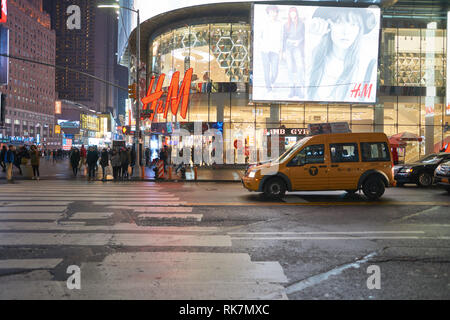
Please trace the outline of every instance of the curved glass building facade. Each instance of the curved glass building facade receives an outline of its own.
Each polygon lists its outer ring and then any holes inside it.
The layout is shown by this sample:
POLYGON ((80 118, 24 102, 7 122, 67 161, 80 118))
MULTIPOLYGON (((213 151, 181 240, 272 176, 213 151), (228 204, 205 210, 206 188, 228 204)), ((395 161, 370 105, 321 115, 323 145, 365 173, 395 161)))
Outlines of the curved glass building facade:
MULTIPOLYGON (((271 132, 282 133, 280 141, 286 148, 304 134, 308 124, 330 122, 348 122, 353 132, 384 132, 389 136, 404 132, 411 133, 418 137, 415 141, 408 141, 406 147, 399 151, 405 161, 411 161, 430 153, 437 152, 450 143, 450 132, 447 128, 450 121, 450 110, 446 110, 447 26, 447 8, 445 2, 420 1, 419 6, 411 7, 409 1, 399 1, 393 5, 382 9, 378 71, 377 103, 372 105, 346 103, 252 103, 252 26, 251 5, 239 10, 247 10, 246 19, 233 17, 232 11, 226 16, 192 18, 188 10, 183 19, 153 29, 146 39, 147 77, 148 84, 152 75, 166 74, 164 87, 169 87, 171 75, 176 71, 180 71, 182 77, 186 69, 193 68, 190 102, 186 119, 174 115, 164 119, 160 113, 154 118, 153 127, 160 127, 166 124, 184 127, 193 132, 193 122, 219 125, 223 130, 224 144, 232 149, 236 139, 244 139, 246 146, 260 148, 271 132)), ((163 135, 170 136, 169 132, 158 130, 163 135)), ((195 136, 185 143, 195 143, 195 136)), ((286 64, 286 60, 280 59, 280 64, 286 64)), ((142 24, 152 23, 152 18, 142 24)))

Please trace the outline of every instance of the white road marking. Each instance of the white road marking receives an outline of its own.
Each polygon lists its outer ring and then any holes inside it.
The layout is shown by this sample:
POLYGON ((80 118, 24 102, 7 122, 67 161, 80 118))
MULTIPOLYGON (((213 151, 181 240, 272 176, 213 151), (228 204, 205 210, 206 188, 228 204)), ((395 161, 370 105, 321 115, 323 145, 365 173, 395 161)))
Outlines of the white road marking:
POLYGON ((167 196, 155 196, 151 195, 147 196, 143 195, 138 197, 134 196, 126 196, 117 194, 117 195, 112 197, 100 196, 50 196, 28 197, 22 197, 0 198, 0 201, 10 202, 14 201, 25 202, 41 203, 45 201, 50 201, 46 203, 52 203, 63 204, 63 202, 68 203, 75 201, 81 201, 104 200, 118 200, 125 199, 128 201, 154 200, 175 201, 179 200, 179 197, 167 196))
POLYGON ((428 237, 408 236, 400 237, 402 236, 395 237, 397 236, 388 237, 390 236, 382 236, 362 237, 358 237, 353 237, 234 237, 230 239, 235 240, 251 240, 255 241, 270 240, 293 241, 291 240, 384 240, 409 240, 428 239, 445 240, 445 237, 428 237))
POLYGON ((396 222, 405 221, 413 217, 419 216, 422 215, 426 215, 426 214, 434 212, 442 208, 443 207, 437 206, 431 208, 417 212, 413 214, 397 219, 395 219, 392 221, 390 222, 396 222))
POLYGON ((62 259, 11 259, 7 260, 0 260, 0 269, 52 269, 56 267, 60 263, 64 260, 62 259))
POLYGON ((161 212, 192 212, 193 208, 191 207, 142 207, 120 206, 109 206, 106 208, 111 209, 116 209, 133 210, 136 212, 144 213, 161 212))
POLYGON ((88 232, 103 231, 110 232, 114 231, 123 232, 138 231, 161 232, 189 232, 212 233, 218 232, 221 228, 215 227, 182 226, 141 226, 130 223, 120 223, 110 226, 104 226, 94 225, 86 226, 86 222, 74 221, 44 222, 33 223, 27 222, 10 222, 0 221, 0 230, 17 231, 75 231, 90 231, 88 232))
POLYGON ((79 219, 83 220, 98 219, 107 219, 111 217, 114 213, 112 212, 77 212, 70 217, 70 219, 79 219))
MULTIPOLYGON (((25 213, 1 213, 0 216, 0 221, 3 220, 56 220, 63 216, 60 215, 62 214, 52 213, 35 213, 31 214, 25 213)), ((0 230, 2 227, 4 222, 0 222, 0 230)))
POLYGON ((24 212, 26 213, 31 212, 40 212, 44 213, 53 212, 62 212, 68 208, 65 206, 41 206, 43 207, 35 206, 23 206, 17 205, 19 206, 6 206, 0 207, 0 218, 3 213, 24 212))
POLYGON ((229 232, 228 235, 313 235, 334 234, 424 234, 424 231, 343 231, 341 232, 229 232))
POLYGON ((204 235, 179 235, 161 234, 156 237, 148 234, 126 234, 118 233, 114 234, 104 233, 72 233, 68 234, 54 233, 19 233, 10 232, 6 233, 0 233, 0 242, 2 246, 23 246, 52 245, 94 246, 114 245, 123 246, 134 246, 138 247, 147 246, 160 246, 205 247, 231 247, 231 240, 228 236, 204 235))
POLYGON ((331 276, 339 275, 344 271, 351 268, 359 268, 361 264, 368 262, 370 259, 376 255, 376 253, 372 253, 367 255, 362 259, 352 263, 341 266, 327 272, 314 276, 310 277, 306 279, 296 283, 286 288, 286 294, 292 294, 298 292, 304 289, 309 287, 314 286, 326 280, 331 276))
POLYGON ((39 200, 34 201, 24 200, 26 199, 23 200, 13 200, 16 202, 8 201, 3 201, 7 203, 3 205, 9 207, 26 206, 66 206, 73 202, 74 201, 37 201, 39 200))
POLYGON ((156 220, 160 221, 165 220, 194 220, 198 222, 200 222, 203 216, 203 214, 158 214, 153 213, 151 214, 142 214, 138 215, 138 219, 145 220, 156 220))
POLYGON ((113 205, 134 206, 176 206, 183 205, 187 202, 176 201, 174 202, 168 201, 141 201, 137 202, 121 201, 95 201, 94 200, 93 205, 100 205, 106 206, 113 205))

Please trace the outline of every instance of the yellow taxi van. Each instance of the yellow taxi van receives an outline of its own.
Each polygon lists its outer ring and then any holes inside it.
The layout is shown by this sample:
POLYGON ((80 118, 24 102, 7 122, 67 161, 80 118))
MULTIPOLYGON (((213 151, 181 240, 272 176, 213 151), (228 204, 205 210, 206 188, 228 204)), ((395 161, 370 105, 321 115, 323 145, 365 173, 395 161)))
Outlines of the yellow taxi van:
POLYGON ((392 157, 387 136, 383 133, 333 133, 308 136, 300 140, 278 158, 267 163, 249 167, 246 171, 242 181, 245 188, 251 191, 262 192, 269 198, 280 198, 288 191, 308 191, 345 190, 349 193, 354 193, 361 189, 368 199, 373 200, 379 199, 384 193, 386 188, 394 185, 392 157))

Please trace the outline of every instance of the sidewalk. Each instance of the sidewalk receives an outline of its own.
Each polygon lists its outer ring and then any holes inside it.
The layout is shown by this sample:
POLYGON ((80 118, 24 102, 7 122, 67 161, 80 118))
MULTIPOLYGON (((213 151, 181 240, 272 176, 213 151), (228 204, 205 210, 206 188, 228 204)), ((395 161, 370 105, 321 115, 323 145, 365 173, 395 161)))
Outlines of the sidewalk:
MULTIPOLYGON (((79 172, 77 178, 73 177, 72 171, 68 159, 60 160, 53 164, 53 160, 49 160, 41 159, 40 170, 40 180, 80 180, 87 179, 87 172, 85 172, 84 167, 79 172)), ((198 168, 197 175, 197 181, 224 182, 239 182, 244 173, 245 169, 223 168, 218 168, 214 169, 209 167, 207 168, 198 168)), ((13 169, 13 178, 16 180, 31 180, 32 174, 31 166, 21 166, 23 175, 19 175, 19 171, 15 166, 13 169)), ((196 181, 195 179, 194 169, 189 167, 186 172, 186 179, 181 179, 181 173, 175 174, 175 169, 172 170, 172 181, 196 181)), ((154 174, 153 168, 146 167, 144 179, 146 181, 155 181, 155 172, 154 174)), ((113 181, 112 170, 111 165, 107 170, 107 181, 113 181)), ((101 180, 102 176, 102 169, 99 165, 97 172, 97 180, 101 180)), ((0 169, 0 181, 5 181, 6 174, 0 169)), ((158 179, 157 181, 170 181, 167 179, 158 179)))

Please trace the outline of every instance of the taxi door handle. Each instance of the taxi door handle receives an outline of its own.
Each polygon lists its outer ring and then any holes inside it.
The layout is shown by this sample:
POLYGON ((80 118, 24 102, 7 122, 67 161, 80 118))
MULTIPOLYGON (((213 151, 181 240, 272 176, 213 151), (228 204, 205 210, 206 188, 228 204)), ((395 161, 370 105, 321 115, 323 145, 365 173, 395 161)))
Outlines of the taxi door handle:
POLYGON ((339 167, 339 165, 331 165, 332 168, 337 167, 339 167))
POLYGON ((327 168, 327 166, 326 165, 323 165, 319 166, 319 168, 327 168))

